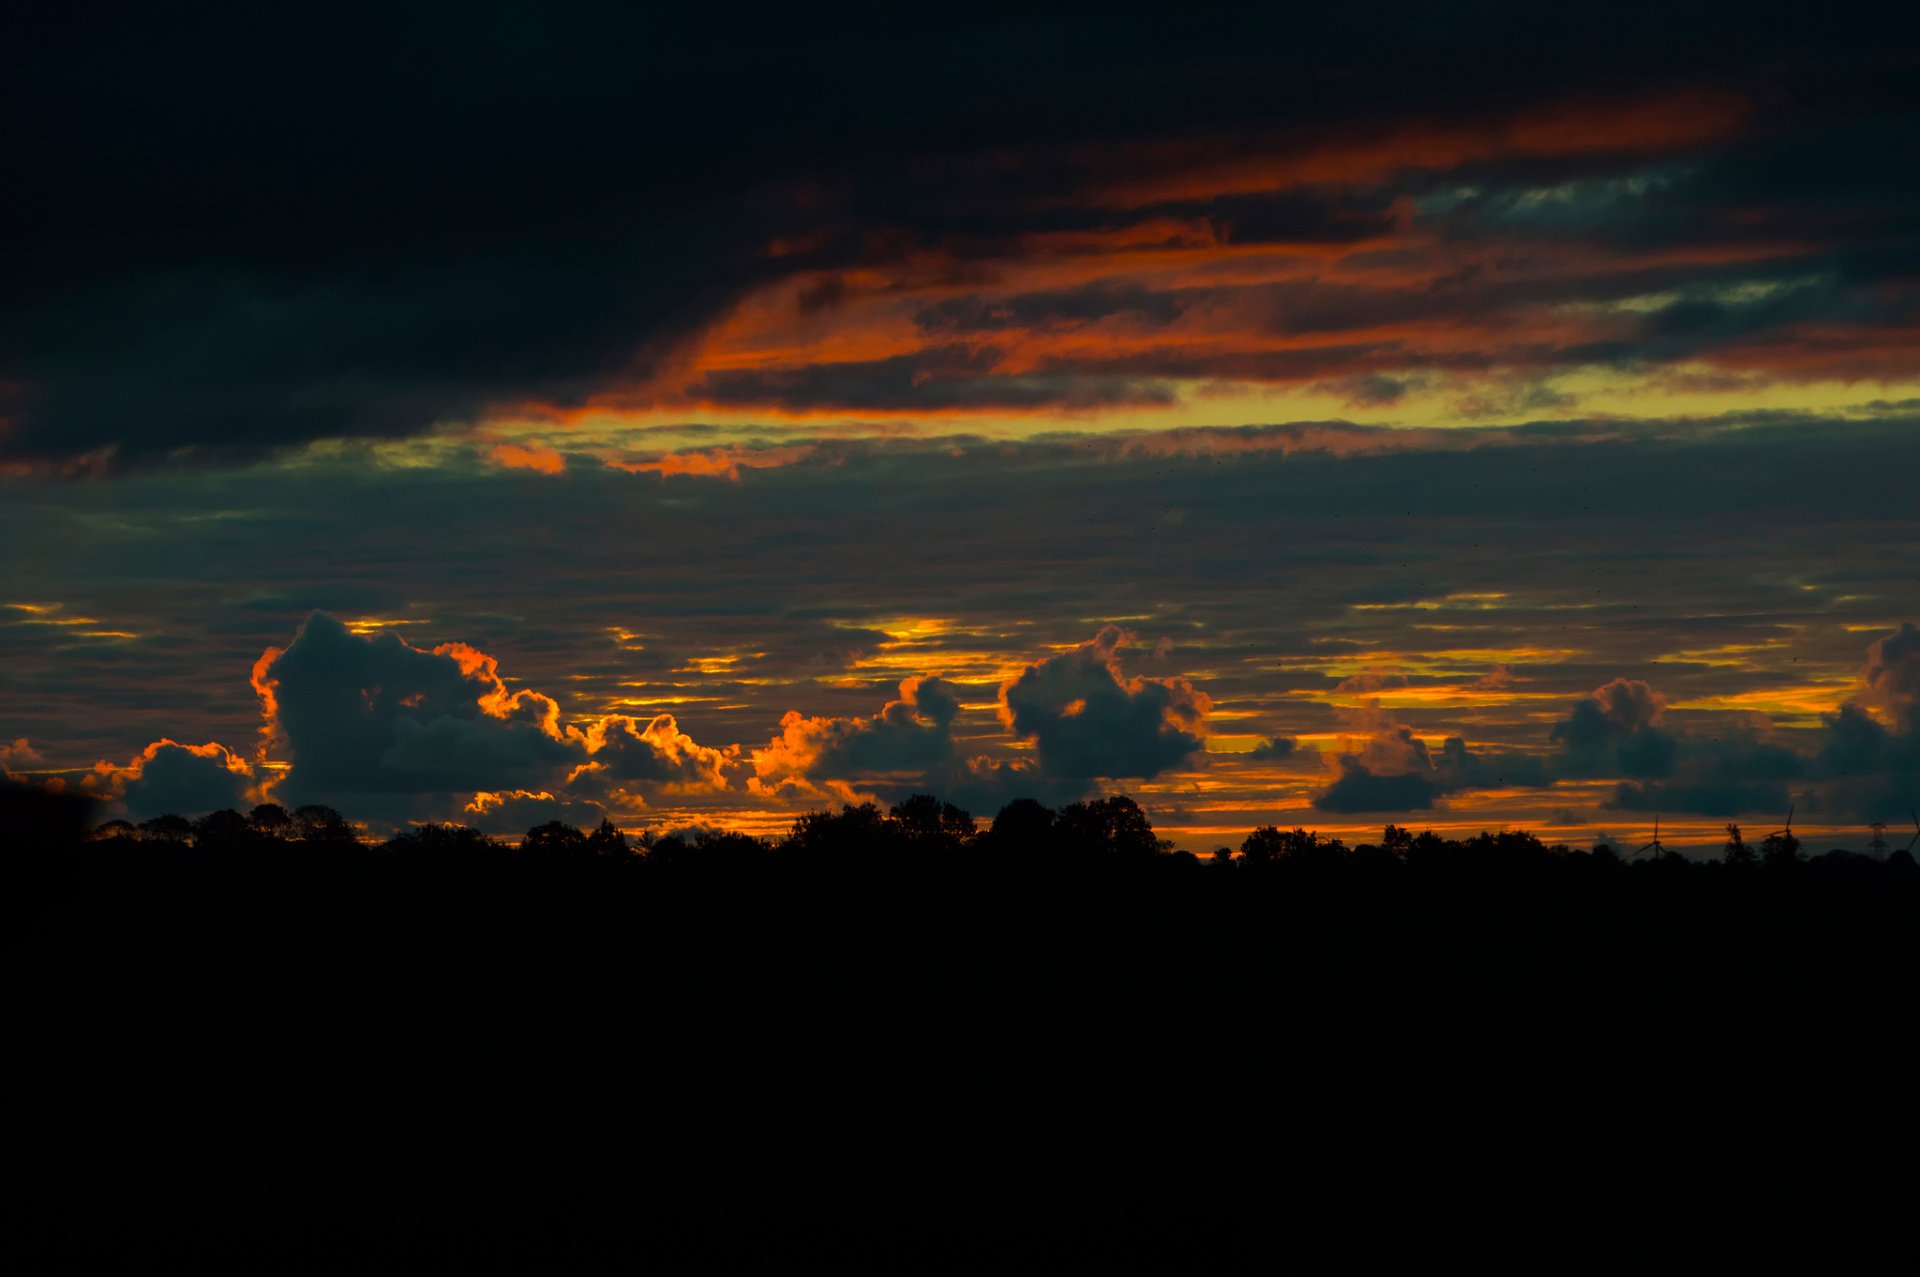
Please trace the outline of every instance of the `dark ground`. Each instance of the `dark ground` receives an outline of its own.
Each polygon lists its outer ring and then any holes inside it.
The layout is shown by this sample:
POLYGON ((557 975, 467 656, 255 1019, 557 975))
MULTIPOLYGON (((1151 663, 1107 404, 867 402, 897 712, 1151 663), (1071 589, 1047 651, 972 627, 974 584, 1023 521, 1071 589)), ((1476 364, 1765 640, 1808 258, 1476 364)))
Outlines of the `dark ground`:
POLYGON ((1004 864, 646 870, 598 863, 403 864, 362 849, 326 857, 292 846, 249 858, 58 840, 14 837, 6 962, 9 1249, 30 1261, 13 1271, 339 1273, 1264 1271, 1285 1263, 1563 1266, 1647 1261, 1906 1264, 1912 1191, 1913 993, 1920 891, 1904 868, 1764 871, 1577 865, 1226 868, 1173 859, 1012 871, 1004 864))

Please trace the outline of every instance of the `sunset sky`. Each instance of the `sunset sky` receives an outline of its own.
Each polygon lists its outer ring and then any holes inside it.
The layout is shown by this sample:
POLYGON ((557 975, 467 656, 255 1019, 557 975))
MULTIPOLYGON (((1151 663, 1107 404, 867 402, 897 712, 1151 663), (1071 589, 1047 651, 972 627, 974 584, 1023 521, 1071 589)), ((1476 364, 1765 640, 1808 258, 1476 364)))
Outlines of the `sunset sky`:
POLYGON ((987 819, 1007 801, 1131 793, 1178 845, 1203 852, 1271 822, 1365 837, 1388 821, 1451 832, 1524 826, 1552 841, 1718 845, 1728 820, 1763 835, 1788 815, 1813 849, 1911 837, 1920 793, 1920 21, 1909 7, 1389 5, 1239 9, 1114 6, 901 6, 846 19, 735 8, 560 17, 465 6, 338 7, 293 19, 246 8, 26 15, 0 62, 0 763, 10 775, 96 793, 104 818, 323 801, 379 833, 433 819, 514 835, 543 820, 778 832, 809 807, 933 791, 987 819))

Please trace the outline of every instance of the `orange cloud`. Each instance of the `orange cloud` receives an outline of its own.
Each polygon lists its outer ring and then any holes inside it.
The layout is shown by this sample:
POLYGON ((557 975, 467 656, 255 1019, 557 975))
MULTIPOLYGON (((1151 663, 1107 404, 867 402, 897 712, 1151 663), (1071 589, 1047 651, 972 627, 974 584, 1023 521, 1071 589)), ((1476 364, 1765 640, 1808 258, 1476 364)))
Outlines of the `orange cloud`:
POLYGON ((30 744, 27 738, 21 737, 9 744, 0 744, 0 775, 11 776, 18 774, 17 769, 44 761, 42 757, 30 744))
POLYGON ((686 475, 723 478, 735 482, 740 481, 742 468, 752 469, 773 468, 797 464, 813 456, 817 450, 813 444, 761 448, 732 446, 665 454, 654 458, 635 461, 608 459, 606 465, 632 473, 656 473, 663 476, 686 475))
POLYGON ((524 445, 509 443, 499 443, 494 446, 490 455, 495 463, 505 468, 532 470, 541 473, 554 475, 563 474, 567 466, 564 457, 557 451, 534 442, 524 445))

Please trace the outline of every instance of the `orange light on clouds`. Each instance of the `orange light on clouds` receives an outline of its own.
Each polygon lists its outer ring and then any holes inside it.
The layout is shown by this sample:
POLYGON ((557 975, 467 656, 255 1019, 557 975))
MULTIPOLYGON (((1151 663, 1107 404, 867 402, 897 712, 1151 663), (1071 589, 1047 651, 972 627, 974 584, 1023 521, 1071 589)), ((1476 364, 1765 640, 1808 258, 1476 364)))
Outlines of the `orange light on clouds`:
POLYGON ((564 473, 566 468, 565 458, 556 450, 533 443, 525 444, 503 442, 495 445, 490 454, 495 463, 505 468, 530 470, 545 474, 556 475, 564 473))

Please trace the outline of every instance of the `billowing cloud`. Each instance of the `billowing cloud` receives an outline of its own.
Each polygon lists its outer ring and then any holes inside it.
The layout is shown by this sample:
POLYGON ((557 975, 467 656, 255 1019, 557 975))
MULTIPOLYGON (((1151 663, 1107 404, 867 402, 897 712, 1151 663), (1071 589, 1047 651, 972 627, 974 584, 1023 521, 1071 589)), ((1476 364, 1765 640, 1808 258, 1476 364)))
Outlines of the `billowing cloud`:
POLYGON ((1871 644, 1861 678, 1860 695, 1821 717, 1823 733, 1810 769, 1823 783, 1820 790, 1830 811, 1867 820, 1896 818, 1920 805, 1920 627, 1909 621, 1871 644))
POLYGON ((1182 677, 1125 677, 1119 654, 1135 641, 1133 633, 1110 624, 1089 641, 1069 651, 1035 662, 1001 690, 1002 717, 1014 736, 1034 742, 1041 767, 1050 775, 1062 778, 1151 778, 1180 765, 1202 747, 1201 731, 1212 702, 1182 677))
POLYGON ((497 659, 464 644, 448 643, 429 650, 413 647, 388 629, 360 636, 326 613, 313 613, 285 649, 270 648, 255 665, 253 682, 262 704, 269 744, 284 751, 293 768, 273 789, 282 802, 325 801, 371 811, 405 811, 448 795, 488 791, 554 792, 572 781, 598 794, 655 786, 724 788, 725 753, 699 747, 665 714, 644 725, 619 715, 564 725, 557 701, 528 689, 510 690, 499 673, 497 659))
POLYGON ((1412 729, 1371 706, 1347 715, 1357 734, 1336 757, 1337 777, 1314 797, 1314 805, 1322 811, 1341 813, 1412 811, 1431 809, 1440 797, 1465 791, 1547 786, 1553 782, 1542 759, 1534 754, 1505 751, 1473 751, 1460 736, 1445 737, 1437 757, 1412 729))
POLYGON ((219 809, 245 809, 250 806, 255 782, 252 767, 242 758, 218 743, 186 745, 165 738, 150 744, 123 767, 102 761, 94 769, 95 788, 120 801, 129 817, 138 820, 164 814, 194 817, 219 809))
POLYGON ((861 780, 901 776, 941 776, 952 765, 954 752, 952 726, 960 708, 954 686, 936 677, 911 677, 900 682, 899 696, 871 717, 837 718, 810 717, 791 710, 782 719, 781 734, 750 755, 755 774, 750 783, 760 792, 775 793, 783 787, 804 789, 819 782, 861 780))
POLYGON ((1863 701, 1880 706, 1914 725, 1910 730, 1920 731, 1920 626, 1904 621, 1897 632, 1874 641, 1869 650, 1867 664, 1863 674, 1863 701))
POLYGON ((1557 767, 1567 776, 1625 776, 1635 778, 1658 778, 1670 774, 1678 751, 1674 736, 1660 726, 1667 702, 1665 697, 1646 682, 1617 677, 1575 705, 1569 716, 1554 727, 1551 738, 1564 750, 1557 767))
POLYGON ((614 714, 595 719, 573 735, 591 758, 572 773, 567 784, 576 789, 597 787, 661 789, 683 793, 726 788, 726 771, 738 753, 737 748, 718 749, 701 746, 680 729, 674 715, 662 714, 645 723, 630 716, 614 714))
POLYGON ((10 743, 0 743, 0 776, 12 778, 25 768, 43 761, 41 755, 34 749, 26 738, 22 737, 10 743))
POLYGON ((492 788, 545 788, 558 781, 583 752, 561 732, 557 704, 535 692, 510 692, 499 677, 495 659, 461 644, 447 644, 429 651, 411 646, 388 629, 361 637, 325 612, 310 615, 286 649, 268 649, 252 674, 273 737, 293 766, 276 791, 286 801, 344 800, 346 796, 446 794, 492 788))
POLYGON ((511 790, 500 792, 481 791, 475 794, 462 813, 463 822, 485 833, 496 835, 520 834, 538 825, 556 821, 583 827, 596 826, 606 815, 605 809, 593 801, 542 791, 511 790))

